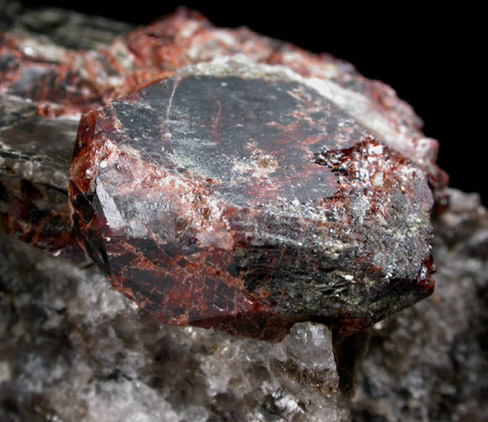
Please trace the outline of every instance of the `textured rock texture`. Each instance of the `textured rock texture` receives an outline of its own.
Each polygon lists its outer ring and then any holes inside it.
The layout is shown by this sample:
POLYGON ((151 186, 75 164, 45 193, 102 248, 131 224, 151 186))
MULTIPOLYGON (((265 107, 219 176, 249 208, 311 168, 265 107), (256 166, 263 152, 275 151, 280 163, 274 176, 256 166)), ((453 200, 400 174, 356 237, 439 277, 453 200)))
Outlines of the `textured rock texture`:
POLYGON ((0 3, 0 128, 0 229, 16 236, 23 241, 40 247, 54 254, 79 262, 86 262, 86 256, 71 235, 67 194, 67 181, 74 140, 79 121, 79 114, 66 115, 59 118, 43 119, 46 114, 53 116, 52 110, 79 113, 78 102, 69 96, 74 95, 81 101, 86 101, 87 91, 82 87, 88 83, 80 80, 79 73, 68 69, 63 63, 67 63, 75 48, 81 52, 106 47, 117 35, 131 29, 130 25, 56 9, 30 10, 13 1, 2 1, 0 3), (72 84, 63 79, 67 74, 72 84))
POLYGON ((269 343, 191 327, 162 326, 127 299, 113 290, 94 266, 84 269, 49 256, 18 241, 2 237, 0 245, 0 304, 2 318, 0 328, 0 420, 5 421, 101 421, 323 421, 350 420, 348 395, 351 390, 349 370, 355 365, 359 370, 357 389, 353 402, 353 421, 485 421, 488 413, 486 398, 488 383, 486 336, 487 307, 486 294, 488 215, 475 196, 451 191, 451 206, 435 223, 437 238, 434 251, 439 269, 436 275, 437 291, 431 298, 370 329, 371 343, 362 362, 357 356, 345 357, 351 350, 351 343, 334 357, 331 334, 324 325, 309 323, 298 323, 281 343, 269 343))
POLYGON ((183 9, 144 28, 115 35, 129 28, 99 21, 52 11, 19 13, 14 4, 5 8, 1 19, 6 30, 0 41, 0 91, 3 95, 5 125, 1 131, 0 181, 2 188, 1 211, 4 230, 28 243, 76 262, 87 261, 75 238, 83 235, 85 248, 110 277, 114 286, 165 323, 211 327, 265 339, 281 339, 293 322, 312 318, 322 320, 345 334, 363 328, 431 294, 433 288, 430 213, 434 200, 445 183, 445 175, 434 165, 438 143, 421 135, 418 118, 386 85, 363 78, 352 67, 326 55, 314 55, 285 43, 256 35, 245 29, 219 30, 197 13, 183 9), (90 111, 82 120, 70 184, 77 233, 73 236, 66 199, 66 168, 72 149, 73 130, 81 113, 125 93, 131 93, 102 110, 90 111), (37 21, 37 32, 48 26, 45 36, 31 36, 37 21), (74 43, 75 36, 85 25, 89 30, 74 43), (69 30, 66 21, 72 22, 72 38, 62 36, 69 30), (163 82, 141 89, 161 77, 163 82))
POLYGON ((323 325, 308 323, 297 324, 281 343, 270 343, 200 329, 162 326, 123 296, 114 291, 95 267, 83 269, 47 255, 29 246, 2 236, 0 244, 0 310, 2 317, 0 328, 0 421, 105 421, 109 422, 158 421, 347 421, 349 412, 346 397, 340 392, 339 379, 333 352, 331 332, 323 325))
MULTIPOLYGON (((102 24, 94 18, 92 25, 85 23, 84 18, 74 14, 72 18, 46 11, 42 15, 22 11, 5 22, 0 47, 0 90, 35 101, 40 115, 56 115, 82 111, 112 99, 115 95, 132 92, 162 78, 167 78, 185 66, 194 65, 205 74, 205 63, 237 55, 244 56, 252 63, 272 65, 270 72, 299 75, 361 123, 384 139, 406 157, 426 168, 441 182, 446 177, 435 165, 437 142, 424 136, 421 130, 422 122, 415 114, 409 105, 399 99, 391 88, 381 82, 368 80, 358 73, 351 65, 326 54, 316 55, 284 42, 257 35, 246 28, 232 29, 216 28, 199 13, 182 8, 175 13, 146 26, 114 38, 116 33, 128 29, 122 25, 102 24), (64 34, 72 27, 64 23, 74 21, 72 38, 78 38, 80 46, 65 43, 67 37, 55 34, 64 34), (37 22, 38 32, 48 32, 45 36, 34 36, 24 16, 30 16, 31 24, 37 22), (67 48, 96 47, 92 49, 73 50, 67 48), (94 26, 97 30, 79 31, 80 27, 90 29, 94 26)), ((264 69, 260 76, 265 77, 268 70, 264 69)), ((16 9, 7 5, 3 9, 16 9)))
MULTIPOLYGON (((419 117, 384 84, 364 78, 350 65, 325 54, 315 56, 289 44, 256 35, 245 28, 229 30, 216 28, 198 13, 183 9, 144 28, 52 9, 32 12, 13 1, 0 1, 0 226, 0 238, 0 420, 9 422, 188 421, 485 421, 488 417, 487 279, 488 215, 475 196, 449 190, 450 205, 442 204, 446 177, 435 165, 437 143, 423 136, 419 117), (165 161, 177 182, 190 182, 199 189, 212 189, 212 201, 244 209, 253 194, 255 215, 247 223, 252 234, 261 239, 276 222, 262 218, 262 201, 285 197, 281 215, 295 216, 298 208, 311 214, 322 208, 309 205, 319 186, 325 202, 334 199, 334 220, 327 212, 324 227, 343 231, 330 236, 327 265, 334 267, 331 282, 342 294, 332 306, 326 290, 313 297, 316 302, 303 301, 303 292, 283 273, 288 300, 263 302, 271 280, 243 276, 248 301, 259 301, 267 318, 278 310, 300 319, 313 306, 324 305, 322 322, 343 327, 363 327, 413 302, 431 289, 429 211, 435 200, 446 209, 434 219, 434 250, 437 290, 430 298, 361 333, 345 337, 317 321, 296 323, 285 336, 292 319, 274 318, 273 338, 285 337, 281 343, 271 343, 195 327, 164 326, 112 288, 100 270, 85 254, 72 231, 68 201, 69 171, 80 115, 96 106, 106 106, 86 114, 77 147, 77 158, 89 141, 85 131, 97 119, 110 124, 89 137, 109 159, 96 155, 89 165, 98 174, 87 188, 75 174, 87 170, 74 165, 72 197, 87 200, 89 212, 103 186, 113 195, 126 186, 129 200, 137 197, 136 174, 117 185, 110 178, 120 170, 109 161, 115 154, 127 158, 119 163, 143 165, 145 174, 165 161), (234 166, 226 165, 222 151, 193 145, 206 160, 189 161, 183 146, 186 136, 200 133, 223 144, 241 110, 237 107, 233 117, 223 102, 225 84, 232 87, 239 101, 259 84, 264 97, 281 96, 298 104, 310 100, 324 119, 325 135, 304 105, 296 107, 295 126, 268 103, 272 115, 260 114, 257 104, 245 103, 260 123, 279 123, 240 152, 245 158, 234 166), (185 109, 206 99, 195 95, 188 104, 176 89, 171 102, 160 92, 178 85, 203 83, 214 84, 214 105, 188 131, 177 122, 190 122, 185 109), (131 130, 142 140, 145 134, 130 119, 146 119, 151 110, 138 110, 143 103, 171 117, 166 127, 156 117, 147 128, 163 138, 172 135, 173 149, 151 154, 130 141, 131 130), (301 153, 290 160, 311 159, 295 173, 271 159, 279 147, 270 141, 269 133, 278 133, 301 153), (341 249, 335 259, 329 252, 346 238, 352 247, 367 238, 374 243, 361 245, 363 251, 376 252, 358 267, 357 256, 341 249), (376 290, 386 267, 402 275, 391 289, 376 290), (308 189, 294 191, 270 172, 289 177, 292 172, 308 189), (353 321, 329 312, 345 308, 361 317, 353 321), (379 203, 388 211, 384 225, 370 206, 379 203), (232 197, 226 191, 241 171, 244 177, 232 197), (189 177, 190 170, 221 184, 189 177), (150 93, 155 91, 164 104, 151 104, 150 93), (117 140, 109 125, 121 124, 117 140), (395 233, 374 237, 390 225, 395 233), (358 273, 372 279, 355 285, 358 273), (371 259, 377 259, 382 270, 371 268, 371 259), (398 301, 393 301, 395 288, 400 287, 398 301), (121 93, 127 97, 108 104, 121 93), (167 81, 147 87, 162 78, 167 81)), ((125 273, 163 262, 167 256, 147 257, 158 237, 148 236, 149 247, 126 236, 129 229, 156 233, 157 226, 120 216, 125 242, 118 253, 125 254, 132 241, 136 257, 119 270, 125 273)), ((220 246, 185 268, 213 272, 211 263, 221 265, 226 238, 204 229, 204 225, 193 231, 199 242, 220 246)), ((93 251, 112 251, 106 232, 92 229, 105 243, 91 252, 106 270, 108 261, 93 251)), ((233 330, 259 337, 268 337, 253 325, 233 330)), ((263 273, 274 275, 283 262, 272 259, 263 273)), ((286 263, 298 274, 299 261, 309 262, 311 254, 286 263)), ((290 218, 285 233, 294 241, 290 227, 301 227, 296 218, 290 218)), ((215 222, 219 207, 202 207, 215 222)), ((138 215, 137 201, 120 208, 138 215)), ((234 256, 229 272, 246 266, 234 256)), ((91 221, 76 207, 78 223, 91 221)), ((148 309, 134 294, 135 290, 128 288, 124 292, 148 309)), ((323 234, 314 216, 309 226, 323 234)), ((114 215, 107 205, 99 215, 114 215)), ((308 266, 299 279, 307 282, 308 266)), ((291 241, 288 252, 300 249, 291 241)))
POLYGON ((438 269, 436 275, 436 293, 430 298, 388 320, 383 321, 371 329, 371 344, 359 372, 354 414, 354 421, 470 421, 479 422, 488 420, 488 276, 488 211, 481 206, 477 195, 451 190, 449 194, 451 204, 447 212, 438 217, 435 222, 436 238, 434 253, 438 269))
POLYGON ((90 112, 82 117, 71 170, 70 185, 75 227, 92 257, 109 276, 114 287, 165 323, 179 325, 193 324, 265 339, 280 339, 294 321, 312 318, 324 320, 343 333, 359 330, 429 295, 433 291, 430 213, 434 202, 427 172, 392 149, 388 142, 366 128, 324 94, 302 82, 301 78, 272 73, 271 68, 253 64, 253 75, 237 61, 208 64, 204 75, 197 69, 183 69, 184 75, 170 78, 90 112))
POLYGON ((66 189, 73 145, 79 119, 75 117, 63 117, 55 119, 46 119, 36 115, 36 107, 30 102, 18 97, 2 93, 0 97, 0 227, 5 231, 28 243, 46 250, 57 256, 65 257, 81 263, 86 257, 71 233, 70 211, 68 205, 66 189))

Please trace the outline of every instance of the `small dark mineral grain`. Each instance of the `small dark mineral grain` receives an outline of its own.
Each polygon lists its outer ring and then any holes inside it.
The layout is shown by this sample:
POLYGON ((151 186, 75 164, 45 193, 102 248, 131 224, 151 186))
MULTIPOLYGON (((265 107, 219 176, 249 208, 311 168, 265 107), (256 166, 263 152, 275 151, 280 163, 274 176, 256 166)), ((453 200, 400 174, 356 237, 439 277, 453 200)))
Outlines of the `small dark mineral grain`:
MULTIPOLYGON (((83 115, 76 144, 69 185, 75 228, 91 256, 107 274, 115 288, 164 323, 212 328, 262 339, 280 340, 294 321, 313 319, 325 322, 345 334, 359 330, 433 293, 430 216, 436 175, 424 164, 430 157, 405 158, 379 131, 372 131, 333 101, 334 97, 296 78, 266 74, 256 77, 260 65, 256 64, 253 76, 211 67, 204 72, 183 72, 83 115)), ((405 141, 403 149, 417 152, 414 145, 405 141)))

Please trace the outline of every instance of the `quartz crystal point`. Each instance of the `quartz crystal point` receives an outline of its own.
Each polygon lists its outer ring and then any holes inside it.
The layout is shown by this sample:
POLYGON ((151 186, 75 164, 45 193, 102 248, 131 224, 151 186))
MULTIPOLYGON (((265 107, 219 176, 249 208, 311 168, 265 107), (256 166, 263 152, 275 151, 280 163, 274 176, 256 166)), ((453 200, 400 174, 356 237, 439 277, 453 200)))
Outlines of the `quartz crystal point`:
POLYGON ((362 124, 322 92, 296 77, 273 74, 256 64, 251 73, 233 69, 229 63, 189 69, 82 116, 71 169, 70 184, 74 224, 91 256, 110 278, 114 287, 166 324, 202 326, 263 339, 281 339, 293 321, 312 319, 326 322, 344 334, 359 330, 425 297, 433 291, 430 214, 433 203, 429 172, 393 149, 389 142, 362 124))

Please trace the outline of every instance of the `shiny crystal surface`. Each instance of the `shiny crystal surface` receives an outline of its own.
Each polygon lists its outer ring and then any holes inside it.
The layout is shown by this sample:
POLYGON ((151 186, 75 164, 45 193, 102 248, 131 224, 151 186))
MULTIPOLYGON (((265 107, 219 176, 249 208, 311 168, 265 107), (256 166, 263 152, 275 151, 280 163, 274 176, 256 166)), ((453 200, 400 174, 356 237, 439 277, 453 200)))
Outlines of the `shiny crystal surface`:
POLYGON ((385 84, 365 78, 350 65, 327 54, 313 54, 285 42, 262 37, 245 28, 219 29, 197 12, 183 8, 142 28, 61 9, 31 10, 14 1, 0 1, 0 359, 0 421, 167 422, 296 422, 485 421, 488 417, 487 303, 488 219, 476 196, 445 188, 447 177, 436 165, 437 142, 421 133, 422 120, 385 84), (436 292, 420 303, 397 313, 432 290, 431 243, 436 263, 436 292), (71 177, 70 168, 80 115, 87 111, 78 139, 71 177), (358 333, 352 333, 392 313, 392 317, 358 333), (79 240, 99 265, 94 265, 78 244, 79 240), (107 274, 119 293, 109 286, 107 274))
POLYGON ((114 287, 166 324, 203 326, 264 339, 280 339, 293 322, 312 318, 324 320, 343 333, 356 331, 432 293, 430 212, 433 202, 428 171, 403 158, 389 144, 312 86, 279 76, 251 77, 240 74, 221 76, 222 68, 216 65, 214 75, 182 72, 182 76, 167 79, 83 116, 71 168, 70 187, 75 227, 92 257, 108 275, 114 287))

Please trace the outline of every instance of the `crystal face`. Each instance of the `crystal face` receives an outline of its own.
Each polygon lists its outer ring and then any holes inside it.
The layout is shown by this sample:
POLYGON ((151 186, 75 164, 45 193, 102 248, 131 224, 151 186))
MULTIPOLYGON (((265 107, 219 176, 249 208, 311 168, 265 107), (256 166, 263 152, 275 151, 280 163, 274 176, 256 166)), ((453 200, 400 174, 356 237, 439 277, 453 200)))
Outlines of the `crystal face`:
POLYGON ((195 325, 270 340, 281 339, 295 321, 313 319, 325 321, 344 334, 363 328, 429 295, 433 290, 430 212, 433 202, 428 172, 393 150, 384 139, 372 132, 316 89, 287 78, 195 75, 190 72, 158 83, 83 116, 80 126, 70 177, 70 190, 75 228, 83 239, 87 251, 107 274, 115 288, 164 323, 176 325, 195 325))
POLYGON ((162 321, 170 324, 203 326, 264 339, 280 339, 294 321, 319 320, 346 334, 363 328, 416 302, 433 291, 432 274, 430 210, 448 180, 436 164, 437 142, 422 135, 420 118, 387 85, 362 77, 353 67, 329 55, 314 55, 290 44, 257 35, 246 29, 218 29, 197 12, 183 9, 138 30, 123 25, 112 30, 86 33, 92 24, 58 20, 77 35, 63 41, 48 37, 44 45, 18 28, 0 35, 0 216, 0 229, 50 253, 80 264, 90 262, 78 240, 121 292, 162 321), (71 160, 76 128, 84 111, 73 164, 71 160))

